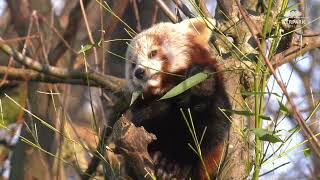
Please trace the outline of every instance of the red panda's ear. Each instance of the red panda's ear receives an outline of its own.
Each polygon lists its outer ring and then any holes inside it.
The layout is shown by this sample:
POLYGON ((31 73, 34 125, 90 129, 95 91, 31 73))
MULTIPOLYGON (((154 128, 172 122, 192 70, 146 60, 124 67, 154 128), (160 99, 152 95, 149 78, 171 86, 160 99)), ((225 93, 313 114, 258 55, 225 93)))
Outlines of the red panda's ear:
POLYGON ((215 22, 213 19, 209 19, 198 17, 199 18, 195 18, 187 19, 181 22, 181 24, 186 25, 189 31, 189 32, 194 33, 197 37, 197 39, 203 42, 208 42, 211 36, 212 32, 213 26, 215 26, 215 22))

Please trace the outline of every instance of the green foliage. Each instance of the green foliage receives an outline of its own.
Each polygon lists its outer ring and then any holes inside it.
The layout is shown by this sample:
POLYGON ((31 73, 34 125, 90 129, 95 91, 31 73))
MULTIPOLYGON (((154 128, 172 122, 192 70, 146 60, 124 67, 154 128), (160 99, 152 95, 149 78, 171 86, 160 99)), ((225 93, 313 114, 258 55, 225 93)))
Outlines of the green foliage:
POLYGON ((280 101, 278 101, 279 106, 280 110, 279 108, 280 112, 281 112, 286 115, 289 115, 290 113, 286 106, 280 101))
POLYGON ((131 101, 130 102, 130 106, 137 100, 140 95, 142 95, 142 92, 140 91, 134 91, 132 94, 131 101))
MULTIPOLYGON (((227 111, 232 113, 234 114, 246 116, 255 116, 255 113, 248 111, 244 111, 230 110, 224 110, 222 111, 227 111)), ((259 116, 258 114, 259 118, 266 120, 271 120, 271 117, 264 115, 259 114, 259 116)))
MULTIPOLYGON (((180 110, 190 133, 192 137, 193 143, 195 145, 193 145, 190 143, 188 143, 188 145, 192 150, 199 158, 205 171, 207 179, 211 179, 206 166, 204 160, 202 156, 201 143, 204 136, 206 132, 206 127, 205 127, 201 136, 200 139, 199 139, 195 129, 191 113, 190 109, 187 110, 189 117, 188 119, 183 109, 180 109, 180 110)), ((219 166, 218 167, 219 169, 219 166)))
POLYGON ((195 86, 205 80, 209 77, 209 74, 205 72, 201 72, 192 76, 180 83, 169 91, 162 97, 161 96, 160 100, 171 98, 176 96, 195 86))
POLYGON ((306 157, 310 156, 311 152, 311 149, 309 148, 307 148, 303 150, 304 154, 305 158, 306 157))
POLYGON ((25 85, 21 84, 22 85, 17 85, 19 86, 5 88, 4 90, 1 90, 0 95, 1 102, 0 106, 1 114, 1 124, 4 126, 14 123, 18 120, 19 117, 22 117, 23 110, 17 106, 10 100, 7 97, 6 99, 4 94, 8 94, 9 95, 17 102, 23 106, 25 105, 26 93, 25 85))
POLYGON ((87 44, 81 47, 81 48, 78 52, 78 54, 81 54, 86 52, 94 47, 100 47, 102 42, 102 39, 97 42, 93 44, 87 44))
POLYGON ((278 97, 281 97, 279 94, 270 92, 251 92, 245 91, 240 93, 245 96, 263 95, 274 95, 278 97))
POLYGON ((262 141, 266 141, 272 143, 283 142, 278 135, 277 136, 274 132, 266 130, 267 129, 258 128, 256 128, 252 130, 255 135, 262 141))
POLYGON ((78 54, 84 53, 94 47, 94 45, 92 44, 87 44, 83 46, 82 46, 80 50, 79 49, 78 54))

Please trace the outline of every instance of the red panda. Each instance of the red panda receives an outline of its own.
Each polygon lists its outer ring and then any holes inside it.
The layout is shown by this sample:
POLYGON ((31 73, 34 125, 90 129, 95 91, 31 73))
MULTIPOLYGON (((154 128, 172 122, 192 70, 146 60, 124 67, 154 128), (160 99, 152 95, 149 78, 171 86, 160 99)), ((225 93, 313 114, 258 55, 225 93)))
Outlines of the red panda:
POLYGON ((126 57, 127 61, 126 66, 126 78, 130 91, 142 91, 142 97, 137 99, 131 106, 127 113, 128 118, 135 124, 144 127, 147 131, 156 135, 157 139, 148 146, 148 151, 154 157, 155 175, 160 179, 186 179, 190 177, 193 179, 207 179, 206 172, 210 175, 211 178, 215 177, 223 153, 224 143, 230 127, 230 122, 228 118, 230 114, 226 113, 222 113, 220 109, 232 109, 224 86, 222 73, 218 69, 217 61, 210 51, 209 40, 211 35, 211 31, 207 26, 203 19, 199 18, 185 20, 176 24, 166 22, 155 25, 134 37, 128 47, 126 57), (187 78, 201 71, 208 71, 213 72, 209 78, 197 85, 177 96, 166 100, 158 100, 168 91, 187 78), (200 146, 203 159, 203 164, 193 150, 189 146, 188 144, 194 145, 191 134, 182 116, 181 109, 185 110, 190 109, 196 133, 199 139, 205 130, 205 132, 200 146))

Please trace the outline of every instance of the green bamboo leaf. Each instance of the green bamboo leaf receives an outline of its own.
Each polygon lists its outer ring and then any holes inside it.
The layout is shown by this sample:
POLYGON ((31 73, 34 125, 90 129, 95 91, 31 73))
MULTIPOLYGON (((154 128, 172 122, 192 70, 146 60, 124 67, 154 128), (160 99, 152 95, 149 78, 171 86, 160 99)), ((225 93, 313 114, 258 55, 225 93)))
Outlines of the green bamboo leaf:
POLYGON ((252 92, 244 91, 246 92, 241 92, 241 94, 245 96, 260 95, 271 95, 269 94, 274 95, 278 97, 281 97, 279 94, 270 92, 252 92))
POLYGON ((279 108, 280 106, 280 111, 285 114, 290 114, 289 110, 287 108, 283 103, 278 100, 279 108))
POLYGON ((286 8, 285 11, 290 11, 295 9, 298 8, 299 4, 300 6, 300 3, 296 3, 286 8))
POLYGON ((293 128, 288 131, 289 133, 293 133, 297 131, 299 128, 298 126, 297 126, 293 128))
POLYGON ((171 98, 176 96, 182 93, 196 85, 200 83, 208 78, 209 74, 204 72, 201 72, 194 75, 180 83, 176 86, 167 92, 164 96, 159 99, 161 100, 171 98))
POLYGON ((306 157, 310 156, 311 152, 310 148, 307 148, 303 150, 304 154, 305 158, 306 157))
POLYGON ((134 91, 132 94, 130 105, 131 106, 137 99, 142 93, 141 91, 134 91))
POLYGON ((84 53, 85 52, 89 50, 95 46, 92 44, 87 44, 83 46, 78 52, 78 54, 84 53))
POLYGON ((283 142, 278 135, 275 134, 271 131, 269 131, 265 129, 260 128, 256 128, 252 130, 255 135, 258 136, 261 141, 267 141, 271 143, 283 142))
POLYGON ((262 119, 266 120, 271 121, 271 117, 269 116, 259 114, 261 115, 258 116, 262 119))
MULTIPOLYGON (((248 111, 244 111, 230 110, 225 110, 223 111, 232 112, 230 113, 240 115, 247 116, 255 116, 255 113, 248 111)), ((262 119, 267 120, 271 120, 271 117, 269 116, 264 115, 260 114, 261 115, 257 115, 262 119)))

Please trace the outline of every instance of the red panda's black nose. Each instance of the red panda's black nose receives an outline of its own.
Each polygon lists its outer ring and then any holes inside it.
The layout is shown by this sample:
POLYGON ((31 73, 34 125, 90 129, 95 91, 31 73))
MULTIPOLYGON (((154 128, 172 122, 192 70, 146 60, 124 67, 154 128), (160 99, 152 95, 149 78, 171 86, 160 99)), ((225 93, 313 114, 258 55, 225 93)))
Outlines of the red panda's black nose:
POLYGON ((143 79, 145 75, 145 69, 141 68, 137 68, 134 73, 135 77, 138 79, 143 79))

